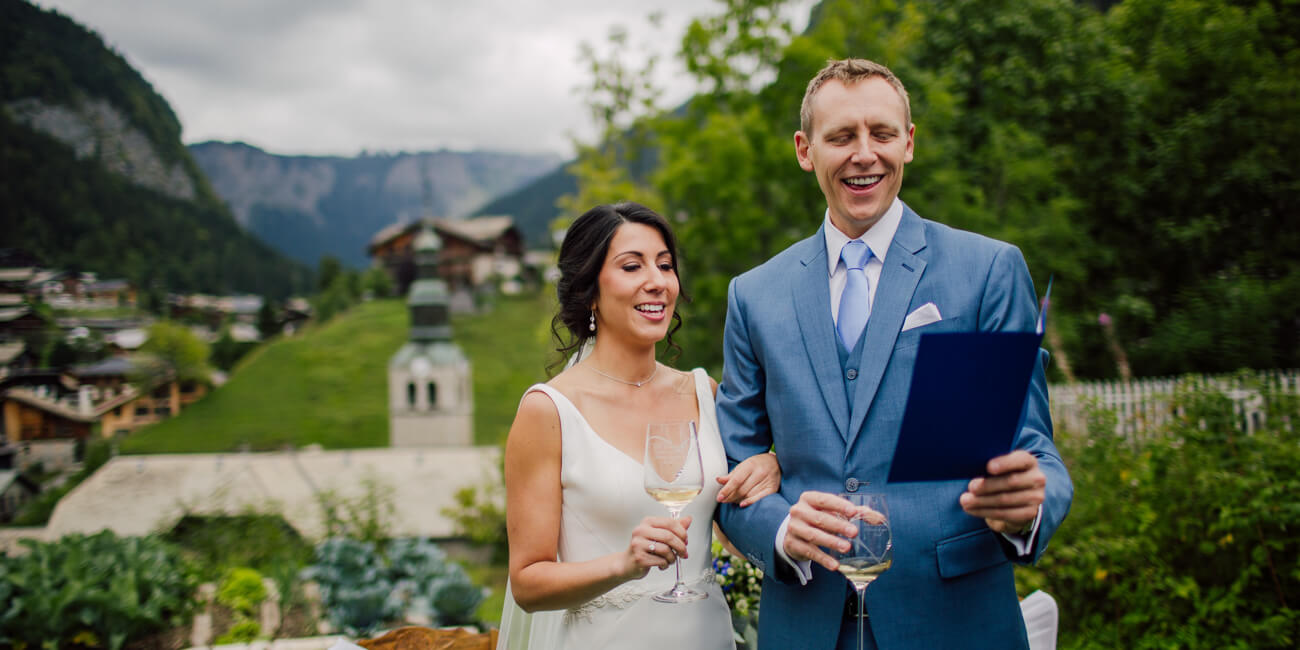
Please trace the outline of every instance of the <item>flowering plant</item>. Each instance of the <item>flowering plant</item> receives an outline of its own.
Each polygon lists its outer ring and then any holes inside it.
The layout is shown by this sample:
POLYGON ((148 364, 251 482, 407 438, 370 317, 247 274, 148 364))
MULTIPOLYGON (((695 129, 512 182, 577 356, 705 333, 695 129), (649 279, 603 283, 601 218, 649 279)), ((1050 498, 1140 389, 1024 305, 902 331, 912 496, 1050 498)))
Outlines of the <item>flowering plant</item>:
POLYGON ((716 579, 721 588, 732 615, 733 628, 737 635, 738 648, 756 648, 759 603, 763 572, 743 558, 733 555, 715 538, 712 543, 712 564, 716 579))

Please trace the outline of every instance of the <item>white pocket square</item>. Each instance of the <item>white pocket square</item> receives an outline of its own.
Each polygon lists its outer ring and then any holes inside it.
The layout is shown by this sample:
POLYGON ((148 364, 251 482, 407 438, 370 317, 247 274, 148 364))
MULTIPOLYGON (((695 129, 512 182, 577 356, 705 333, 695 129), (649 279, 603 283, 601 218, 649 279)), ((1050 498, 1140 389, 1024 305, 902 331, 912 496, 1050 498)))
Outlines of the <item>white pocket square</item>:
POLYGON ((907 316, 903 324, 901 331, 905 331, 930 324, 936 322, 941 321, 942 317, 936 305, 932 302, 927 302, 907 316))

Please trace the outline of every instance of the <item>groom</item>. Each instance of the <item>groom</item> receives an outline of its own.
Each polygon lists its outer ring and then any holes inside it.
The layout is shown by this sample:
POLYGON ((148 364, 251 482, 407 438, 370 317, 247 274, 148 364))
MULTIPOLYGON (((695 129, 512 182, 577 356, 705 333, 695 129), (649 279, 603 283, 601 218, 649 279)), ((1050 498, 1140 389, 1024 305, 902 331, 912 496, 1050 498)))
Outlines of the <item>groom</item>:
POLYGON ((842 536, 854 530, 834 515, 849 506, 837 493, 882 492, 887 496, 894 543, 893 565, 866 590, 866 648, 1027 648, 1026 633, 1014 587, 1012 562, 1035 562, 1067 513, 1073 486, 1052 440, 1042 350, 1027 395, 1026 416, 1011 453, 990 460, 987 477, 964 481, 886 484, 921 334, 929 332, 1033 330, 1037 313, 1034 289, 1021 253, 1013 246, 923 219, 898 199, 905 163, 912 161, 914 132, 906 90, 890 70, 867 60, 831 61, 808 85, 794 142, 799 166, 814 174, 829 206, 821 230, 731 282, 724 339, 725 366, 716 401, 720 426, 731 464, 773 446, 784 472, 780 491, 744 509, 723 505, 720 512, 722 530, 764 572, 758 645, 763 649, 857 647, 856 601, 827 549, 848 547, 842 536))

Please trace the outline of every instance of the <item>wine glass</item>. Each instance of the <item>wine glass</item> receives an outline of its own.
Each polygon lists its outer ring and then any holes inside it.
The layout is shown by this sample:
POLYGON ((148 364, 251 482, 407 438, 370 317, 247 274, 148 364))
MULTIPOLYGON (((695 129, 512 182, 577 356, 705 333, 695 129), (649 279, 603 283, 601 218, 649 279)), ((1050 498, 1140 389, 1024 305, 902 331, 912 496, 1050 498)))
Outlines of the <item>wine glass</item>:
POLYGON ((884 495, 876 493, 838 494, 853 505, 855 512, 853 516, 845 518, 857 527, 857 535, 849 539, 851 546, 847 553, 831 548, 832 554, 839 562, 838 570, 848 578, 856 590, 858 605, 858 649, 862 650, 864 641, 863 604, 865 590, 880 574, 889 569, 892 563, 892 540, 887 503, 884 495))
MULTIPOLYGON (((647 428, 644 462, 644 486, 648 494, 667 508, 671 517, 677 519, 685 507, 703 490, 703 472, 696 430, 694 421, 650 423, 647 428)), ((673 587, 664 593, 653 596, 653 600, 668 603, 688 602, 706 598, 708 594, 688 588, 681 583, 680 564, 678 560, 674 565, 676 569, 676 581, 673 587)))

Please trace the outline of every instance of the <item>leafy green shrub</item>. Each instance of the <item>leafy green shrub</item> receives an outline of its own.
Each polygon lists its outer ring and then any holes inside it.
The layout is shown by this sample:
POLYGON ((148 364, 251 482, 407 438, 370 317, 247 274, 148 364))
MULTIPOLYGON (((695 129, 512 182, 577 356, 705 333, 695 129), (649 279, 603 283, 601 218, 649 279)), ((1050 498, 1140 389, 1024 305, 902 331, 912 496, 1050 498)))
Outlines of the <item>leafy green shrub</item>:
POLYGON ((219 586, 216 595, 216 601, 240 614, 250 617, 255 616, 258 606, 269 597, 261 574, 255 570, 247 568, 236 568, 230 570, 219 586))
POLYGON ((251 620, 240 620, 232 625, 230 629, 225 633, 217 637, 215 642, 219 645, 223 644, 248 643, 257 639, 261 633, 260 625, 257 621, 251 620))
MULTIPOLYGON (((241 567, 251 568, 265 575, 277 576, 287 566, 293 575, 312 560, 312 547, 279 514, 248 513, 236 515, 186 515, 165 535, 165 539, 179 546, 201 567, 203 580, 220 581, 230 569, 241 567)), ((281 589, 282 598, 287 591, 281 589)))
POLYGON ((304 571, 303 577, 318 582, 326 616, 334 626, 350 635, 370 634, 385 623, 414 617, 423 618, 440 625, 464 624, 472 622, 474 611, 485 596, 484 589, 474 586, 460 566, 447 561, 445 553, 430 541, 420 538, 401 538, 390 541, 385 554, 381 554, 373 543, 344 538, 330 538, 316 547, 315 563, 304 571))
POLYGON ((217 643, 243 643, 255 640, 262 632, 256 617, 260 605, 268 596, 262 575, 255 570, 244 567, 229 569, 218 588, 215 601, 231 610, 234 616, 234 622, 228 631, 217 638, 217 643))
POLYGON ((1023 590, 1043 588, 1061 603, 1061 648, 1292 648, 1300 639, 1300 482, 1295 469, 1300 466, 1300 412, 1296 397, 1261 388, 1266 414, 1266 424, 1251 436, 1240 431, 1231 400, 1217 391, 1191 388, 1186 385, 1175 396, 1180 416, 1137 441, 1114 435, 1114 415, 1096 412, 1087 434, 1063 432, 1057 437, 1075 484, 1074 508, 1038 567, 1017 572, 1023 590))
POLYGON ((326 536, 332 538, 348 538, 366 541, 380 547, 387 541, 387 531, 392 530, 392 522, 396 512, 394 486, 375 476, 366 476, 361 481, 362 493, 350 497, 341 495, 331 490, 323 490, 317 494, 317 504, 321 509, 322 517, 326 530, 326 536))
POLYGON ((0 556, 0 646, 65 647, 77 639, 79 644, 120 648, 127 640, 187 623, 196 605, 193 597, 198 583, 197 573, 174 547, 154 537, 119 537, 108 530, 91 536, 72 534, 54 542, 23 541, 28 553, 17 557, 0 556))
POLYGON ((472 543, 491 548, 493 562, 504 563, 508 556, 508 541, 506 531, 506 515, 504 505, 504 490, 502 481, 488 481, 477 487, 469 486, 458 489, 454 495, 456 506, 442 509, 442 514, 454 522, 456 533, 469 539, 472 543))

